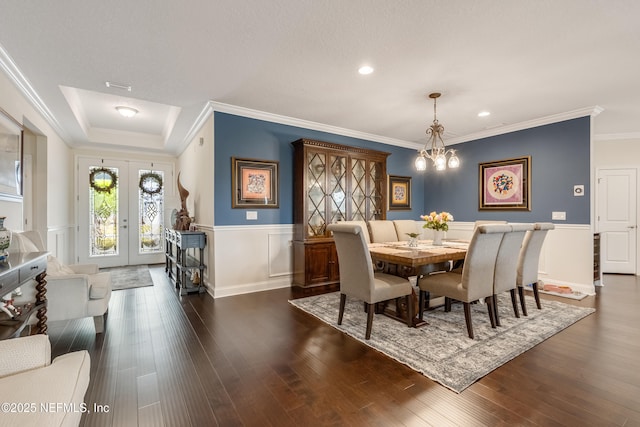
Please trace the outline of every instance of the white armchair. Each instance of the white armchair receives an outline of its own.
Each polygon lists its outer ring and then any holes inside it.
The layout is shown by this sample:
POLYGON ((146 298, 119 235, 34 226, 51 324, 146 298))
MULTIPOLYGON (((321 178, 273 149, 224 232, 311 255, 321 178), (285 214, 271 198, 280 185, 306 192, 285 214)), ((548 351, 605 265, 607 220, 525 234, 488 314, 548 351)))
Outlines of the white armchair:
POLYGON ((85 350, 64 354, 51 361, 51 347, 47 335, 34 335, 30 336, 0 341, 0 401, 7 407, 0 419, 0 426, 78 426, 82 417, 83 408, 88 409, 83 403, 90 379, 90 354, 85 350), (62 407, 54 406, 52 411, 47 411, 50 405, 66 405, 62 407))
MULTIPOLYGON (((63 265, 55 257, 50 256, 47 265, 47 317, 49 321, 68 320, 89 317, 93 317, 96 333, 102 333, 104 329, 104 318, 107 311, 112 289, 111 284, 111 275, 107 272, 100 272, 97 264, 88 264, 63 265)), ((23 252, 42 251, 46 250, 38 231, 27 231, 20 233, 15 233, 13 237, 17 239, 18 249, 23 252)))

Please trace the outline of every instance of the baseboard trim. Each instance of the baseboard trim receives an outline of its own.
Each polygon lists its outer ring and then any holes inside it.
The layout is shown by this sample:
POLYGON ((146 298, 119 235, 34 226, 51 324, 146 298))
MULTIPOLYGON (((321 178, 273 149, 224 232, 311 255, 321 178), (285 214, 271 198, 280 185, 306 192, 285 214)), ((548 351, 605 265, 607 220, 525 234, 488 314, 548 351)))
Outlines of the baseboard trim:
POLYGON ((216 299, 226 297, 251 293, 286 288, 291 286, 291 276, 286 276, 277 280, 252 283, 236 285, 222 288, 214 288, 212 296, 216 299))

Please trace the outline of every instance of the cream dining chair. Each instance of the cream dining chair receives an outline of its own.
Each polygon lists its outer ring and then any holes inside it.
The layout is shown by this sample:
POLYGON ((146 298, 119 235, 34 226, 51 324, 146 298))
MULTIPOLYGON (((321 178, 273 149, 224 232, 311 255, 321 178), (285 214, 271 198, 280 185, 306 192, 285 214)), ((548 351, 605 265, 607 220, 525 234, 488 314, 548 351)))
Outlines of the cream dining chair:
POLYGON ((394 225, 398 241, 409 241, 410 239, 409 233, 421 234, 418 226, 415 220, 393 220, 394 225))
POLYGON ((548 231, 555 229, 554 223, 534 223, 534 230, 528 231, 524 239, 519 255, 517 270, 517 277, 516 282, 518 289, 522 311, 525 316, 527 315, 524 293, 524 287, 528 285, 532 285, 532 289, 538 310, 541 309, 540 299, 538 289, 538 273, 540 253, 548 231))
POLYGON ((450 310, 450 300, 462 301, 464 307, 465 319, 469 338, 474 339, 471 312, 471 303, 477 300, 484 299, 487 304, 488 312, 492 327, 495 327, 495 322, 493 304, 493 285, 495 268, 498 251, 504 234, 512 229, 509 225, 480 225, 475 230, 469 245, 462 272, 439 272, 424 276, 418 279, 418 285, 420 289, 419 315, 421 319, 425 298, 428 307, 428 299, 430 294, 444 296, 446 300, 445 307, 446 311, 450 310))
POLYGON ((358 225, 336 223, 328 226, 328 230, 332 231, 336 246, 340 271, 340 300, 338 324, 342 324, 343 317, 347 296, 363 301, 366 305, 367 319, 365 338, 370 339, 374 312, 374 305, 379 302, 405 297, 407 309, 407 325, 412 327, 413 319, 413 306, 412 287, 407 279, 383 273, 374 272, 371 258, 362 228, 358 225))
POLYGON ((398 241, 398 237, 396 231, 396 229, 393 222, 389 220, 372 220, 368 222, 371 238, 371 243, 394 242, 398 241))
POLYGON ((518 307, 516 295, 516 286, 517 267, 520 250, 526 233, 534 228, 534 224, 521 224, 513 223, 508 225, 512 229, 505 233, 502 239, 497 256, 495 270, 493 288, 493 304, 495 312, 495 320, 497 326, 501 326, 498 307, 498 295, 509 290, 515 317, 519 317, 518 307))

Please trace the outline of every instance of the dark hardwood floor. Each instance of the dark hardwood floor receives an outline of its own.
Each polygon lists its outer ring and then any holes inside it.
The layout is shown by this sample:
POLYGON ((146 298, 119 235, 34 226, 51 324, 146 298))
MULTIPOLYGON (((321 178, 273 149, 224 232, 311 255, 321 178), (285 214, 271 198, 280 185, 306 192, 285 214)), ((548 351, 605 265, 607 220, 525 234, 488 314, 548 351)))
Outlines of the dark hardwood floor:
POLYGON ((180 297, 166 279, 162 267, 151 268, 155 286, 113 292, 105 333, 96 337, 91 319, 49 323, 49 333, 53 346, 53 356, 84 348, 91 353, 91 381, 85 400, 92 411, 95 404, 104 410, 83 415, 82 425, 90 426, 314 426, 318 425, 377 426, 640 426, 640 280, 633 276, 607 275, 596 297, 589 297, 577 304, 596 307, 597 311, 482 378, 459 395, 368 347, 290 305, 287 300, 295 296, 289 288, 214 300, 206 294, 180 297))

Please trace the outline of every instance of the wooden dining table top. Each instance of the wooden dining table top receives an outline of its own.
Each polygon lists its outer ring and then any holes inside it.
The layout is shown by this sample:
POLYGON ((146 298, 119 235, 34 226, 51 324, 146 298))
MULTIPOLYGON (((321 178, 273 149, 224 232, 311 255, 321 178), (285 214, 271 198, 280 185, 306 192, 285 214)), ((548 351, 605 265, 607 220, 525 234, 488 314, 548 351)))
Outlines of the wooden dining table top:
POLYGON ((377 261, 383 261, 403 266, 417 268, 432 264, 450 261, 462 260, 465 258, 469 242, 461 240, 445 240, 441 246, 434 246, 431 240, 418 241, 418 247, 409 247, 407 241, 398 242, 376 243, 369 244, 369 249, 371 257, 377 261))

